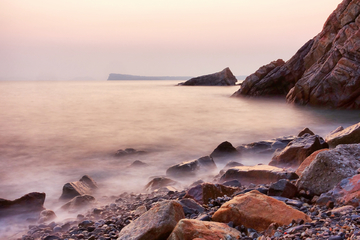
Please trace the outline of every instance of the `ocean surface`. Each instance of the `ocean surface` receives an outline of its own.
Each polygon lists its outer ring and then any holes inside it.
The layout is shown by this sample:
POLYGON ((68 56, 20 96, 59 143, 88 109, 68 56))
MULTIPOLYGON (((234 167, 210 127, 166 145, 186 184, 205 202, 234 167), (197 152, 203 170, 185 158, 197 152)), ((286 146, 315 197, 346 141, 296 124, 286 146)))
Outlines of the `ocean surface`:
MULTIPOLYGON (((199 158, 208 155, 223 141, 230 141, 234 146, 289 135, 297 135, 303 128, 308 127, 317 134, 324 137, 331 131, 340 126, 347 127, 360 121, 360 111, 341 111, 325 110, 289 105, 282 99, 230 98, 232 94, 238 90, 239 86, 224 87, 198 87, 176 86, 179 81, 163 81, 0 81, 0 198, 13 200, 34 191, 47 193, 45 207, 51 208, 60 196, 65 183, 78 180, 87 173, 100 185, 101 194, 107 196, 118 195, 125 191, 141 191, 151 176, 164 175, 167 168, 174 164, 199 158), (116 150, 130 148, 147 152, 146 154, 128 158, 115 158, 116 150), (141 160, 151 166, 143 169, 131 169, 127 167, 135 160, 141 160)), ((270 158, 256 158, 241 158, 242 164, 251 165, 270 162, 270 158)))

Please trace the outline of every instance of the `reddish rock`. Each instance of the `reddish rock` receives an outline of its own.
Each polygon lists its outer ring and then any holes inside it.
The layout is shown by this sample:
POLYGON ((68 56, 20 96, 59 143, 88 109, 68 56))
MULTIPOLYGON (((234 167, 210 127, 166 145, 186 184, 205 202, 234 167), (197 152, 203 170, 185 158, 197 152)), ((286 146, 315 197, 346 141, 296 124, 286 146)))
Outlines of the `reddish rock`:
POLYGON ((25 195, 18 199, 13 200, 13 201, 0 198, 0 217, 15 215, 22 214, 33 213, 38 214, 42 211, 45 210, 43 206, 45 199, 45 193, 33 192, 25 195))
POLYGON ((193 78, 183 83, 178 84, 180 85, 189 86, 226 86, 235 85, 237 81, 236 77, 232 74, 231 70, 227 67, 221 71, 216 73, 201 76, 193 78))
POLYGON ((243 185, 247 185, 251 183, 258 184, 266 184, 270 183, 275 182, 281 179, 296 179, 298 176, 293 172, 289 171, 285 169, 267 165, 258 165, 254 166, 244 166, 234 167, 229 169, 220 177, 220 183, 232 180, 238 180, 243 185))
POLYGON ((349 127, 342 130, 335 131, 328 135, 325 140, 329 145, 332 149, 333 148, 340 144, 349 144, 360 143, 360 122, 358 123, 353 125, 349 127))
POLYGON ((311 154, 315 151, 320 150, 318 149, 328 148, 328 144, 318 135, 311 135, 307 133, 299 137, 296 138, 292 141, 281 151, 275 153, 272 159, 268 165, 283 167, 297 167, 311 154))
POLYGON ((248 228, 252 228, 258 231, 263 231, 267 229, 271 223, 276 223, 280 225, 287 225, 291 223, 293 219, 302 219, 306 222, 312 221, 309 216, 300 211, 296 210, 282 202, 271 197, 269 197, 255 190, 238 196, 237 196, 224 204, 214 214, 212 218, 213 221, 227 223, 231 221, 233 222, 235 226, 239 226, 243 225, 248 228))
POLYGON ((208 204, 208 200, 211 199, 216 199, 217 197, 221 197, 225 195, 230 196, 235 193, 239 189, 235 187, 230 187, 219 184, 206 183, 202 183, 202 184, 196 186, 190 189, 186 192, 185 198, 191 198, 195 200, 197 202, 201 204, 208 204))
POLYGON ((329 150, 318 153, 317 155, 310 165, 305 169, 300 177, 297 182, 297 187, 300 189, 305 189, 317 195, 324 193, 329 191, 343 179, 346 178, 351 177, 357 174, 357 171, 360 167, 360 144, 347 144, 345 145, 339 145, 334 149, 329 150))
POLYGON ((228 226, 228 225, 224 223, 212 222, 201 221, 192 219, 181 219, 178 223, 173 231, 167 240, 183 240, 204 239, 208 240, 231 239, 240 239, 241 233, 237 230, 228 226))
POLYGON ((60 199, 64 200, 68 200, 80 195, 87 195, 92 194, 94 190, 98 188, 97 184, 96 183, 92 178, 87 175, 84 175, 79 181, 67 183, 63 186, 63 191, 61 196, 60 199))
POLYGON ((125 227, 120 231, 118 239, 125 240, 140 240, 151 239, 166 240, 169 236, 179 221, 185 217, 182 205, 175 201, 163 201, 144 213, 138 218, 125 227))
POLYGON ((295 172, 298 176, 301 176, 302 172, 306 169, 305 168, 309 166, 313 160, 314 160, 318 153, 329 150, 330 149, 322 149, 318 150, 314 152, 304 160, 301 164, 297 169, 295 172))

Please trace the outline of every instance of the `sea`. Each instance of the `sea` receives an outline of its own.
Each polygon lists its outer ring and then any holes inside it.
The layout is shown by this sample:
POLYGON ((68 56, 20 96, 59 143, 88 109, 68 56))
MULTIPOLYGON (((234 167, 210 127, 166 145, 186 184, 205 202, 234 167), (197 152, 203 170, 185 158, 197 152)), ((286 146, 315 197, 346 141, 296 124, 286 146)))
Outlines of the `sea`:
MULTIPOLYGON (((93 178, 98 184, 102 196, 116 196, 124 192, 141 192, 151 177, 165 175, 167 168, 175 164, 209 155, 221 142, 228 141, 235 147, 252 142, 297 134, 306 127, 324 138, 330 132, 340 126, 347 127, 360 121, 360 111, 336 110, 329 110, 288 104, 283 98, 240 98, 230 97, 240 86, 176 86, 180 82, 171 80, 103 81, 0 81, 0 198, 13 200, 31 192, 46 192, 45 208, 55 208, 65 183, 79 180, 85 174, 93 178), (116 157, 115 153, 120 149, 133 148, 146 154, 127 157, 116 157), (128 168, 135 159, 148 164, 146 168, 128 168)), ((244 165, 266 164, 272 159, 259 156, 239 159, 244 165)), ((222 168, 225 163, 219 163, 218 170, 222 168)))

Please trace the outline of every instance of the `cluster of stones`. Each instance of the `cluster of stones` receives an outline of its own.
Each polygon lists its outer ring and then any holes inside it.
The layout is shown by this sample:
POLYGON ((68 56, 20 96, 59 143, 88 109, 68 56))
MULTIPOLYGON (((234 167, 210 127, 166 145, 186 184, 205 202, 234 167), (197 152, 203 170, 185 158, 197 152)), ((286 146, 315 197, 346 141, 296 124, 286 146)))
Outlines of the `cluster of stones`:
POLYGON ((168 168, 166 177, 155 177, 144 187, 147 193, 135 194, 121 194, 106 206, 99 206, 91 195, 98 187, 95 181, 88 176, 84 176, 78 181, 65 184, 60 199, 66 201, 61 210, 72 211, 81 209, 85 206, 90 210, 85 214, 79 214, 77 218, 57 223, 54 211, 44 209, 45 194, 31 193, 19 199, 12 201, 0 199, 0 215, 21 214, 28 212, 36 212, 38 216, 31 219, 37 224, 29 225, 29 230, 21 239, 27 240, 38 239, 107 239, 197 239, 360 239, 360 122, 345 129, 339 128, 332 132, 324 139, 306 128, 296 136, 280 138, 243 145, 236 148, 228 142, 221 143, 209 156, 178 164, 168 168), (241 160, 244 154, 263 154, 264 149, 267 153, 273 151, 274 146, 280 146, 274 153, 269 165, 244 166, 233 159, 241 160), (196 181, 183 189, 180 183, 183 178, 196 180, 199 174, 210 173, 217 170, 216 163, 225 161, 229 164, 217 175, 213 175, 213 182, 196 181))

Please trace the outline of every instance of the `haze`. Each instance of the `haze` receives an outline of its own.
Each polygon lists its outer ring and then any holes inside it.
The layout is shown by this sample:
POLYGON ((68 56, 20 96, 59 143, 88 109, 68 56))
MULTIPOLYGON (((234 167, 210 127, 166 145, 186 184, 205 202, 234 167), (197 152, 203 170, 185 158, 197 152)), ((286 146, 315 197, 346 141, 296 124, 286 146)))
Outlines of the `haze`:
POLYGON ((101 1, 89 0, 63 1, 43 0, 0 0, 0 80, 62 80, 85 79, 105 80, 109 73, 118 73, 154 76, 195 76, 219 71, 228 66, 235 75, 246 75, 252 73, 262 65, 279 58, 287 60, 308 40, 320 32, 325 20, 342 0, 230 0, 226 1, 214 0, 179 1, 167 0, 113 0, 101 1))

